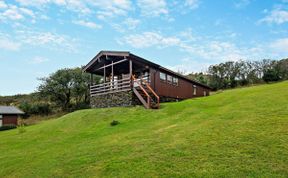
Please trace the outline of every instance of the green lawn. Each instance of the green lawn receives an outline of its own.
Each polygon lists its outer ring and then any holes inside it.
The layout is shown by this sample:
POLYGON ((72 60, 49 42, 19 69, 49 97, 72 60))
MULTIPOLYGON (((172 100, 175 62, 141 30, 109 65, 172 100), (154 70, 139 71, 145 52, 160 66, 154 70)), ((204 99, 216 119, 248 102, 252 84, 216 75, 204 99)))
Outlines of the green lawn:
POLYGON ((187 100, 182 102, 162 104, 160 110, 146 110, 142 107, 99 109, 94 109, 78 111, 53 120, 46 121, 25 128, 26 132, 20 134, 18 130, 0 132, 0 177, 138 177, 252 177, 288 177, 288 82, 224 91, 209 97, 187 100), (113 120, 121 121, 120 125, 112 127, 108 124, 113 120))

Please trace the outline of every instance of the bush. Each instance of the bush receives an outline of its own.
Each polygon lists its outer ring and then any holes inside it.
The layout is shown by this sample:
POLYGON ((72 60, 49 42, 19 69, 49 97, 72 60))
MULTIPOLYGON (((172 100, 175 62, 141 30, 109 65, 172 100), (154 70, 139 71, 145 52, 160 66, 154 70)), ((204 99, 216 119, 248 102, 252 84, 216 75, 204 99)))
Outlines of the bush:
POLYGON ((111 126, 115 126, 119 124, 120 124, 120 122, 115 120, 113 120, 110 124, 111 126))
POLYGON ((16 127, 16 125, 7 125, 0 127, 0 131, 8 130, 13 129, 17 128, 16 127))
POLYGON ((19 108, 25 112, 25 114, 24 118, 30 117, 28 116, 32 114, 39 115, 47 115, 51 113, 52 112, 50 104, 44 103, 35 103, 31 104, 27 102, 22 102, 19 106, 19 108))
POLYGON ((265 71, 263 76, 263 80, 266 82, 280 81, 278 80, 280 80, 279 73, 278 74, 277 70, 273 69, 268 69, 270 70, 265 71))

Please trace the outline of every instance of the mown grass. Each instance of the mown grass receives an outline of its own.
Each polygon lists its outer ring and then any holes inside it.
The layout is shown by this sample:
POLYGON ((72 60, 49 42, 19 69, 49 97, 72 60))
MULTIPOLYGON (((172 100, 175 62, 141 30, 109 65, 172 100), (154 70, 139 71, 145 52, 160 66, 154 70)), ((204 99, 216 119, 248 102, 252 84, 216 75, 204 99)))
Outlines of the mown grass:
POLYGON ((141 107, 97 109, 84 110, 75 112, 54 120, 44 121, 37 125, 26 127, 26 132, 20 134, 17 130, 0 132, 0 177, 149 177, 288 177, 288 81, 282 83, 230 90, 204 98, 199 98, 176 103, 161 104, 161 110, 146 110, 141 107), (119 125, 110 127, 111 120, 121 121, 119 125))

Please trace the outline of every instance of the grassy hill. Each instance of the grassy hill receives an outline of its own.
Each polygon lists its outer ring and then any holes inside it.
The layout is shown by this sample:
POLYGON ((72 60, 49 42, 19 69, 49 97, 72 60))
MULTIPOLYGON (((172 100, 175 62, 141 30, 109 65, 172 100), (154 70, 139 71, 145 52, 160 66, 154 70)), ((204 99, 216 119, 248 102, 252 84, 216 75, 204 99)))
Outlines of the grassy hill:
POLYGON ((162 104, 161 110, 146 110, 141 107, 98 109, 83 110, 75 112, 54 120, 45 121, 40 124, 31 126, 25 128, 26 132, 20 133, 16 130, 0 132, 0 177, 114 177, 212 177, 242 177, 246 176, 253 177, 288 177, 288 82, 231 90, 205 98, 194 99, 176 103, 162 104), (113 128, 109 125, 112 120, 117 120, 121 123, 113 128))

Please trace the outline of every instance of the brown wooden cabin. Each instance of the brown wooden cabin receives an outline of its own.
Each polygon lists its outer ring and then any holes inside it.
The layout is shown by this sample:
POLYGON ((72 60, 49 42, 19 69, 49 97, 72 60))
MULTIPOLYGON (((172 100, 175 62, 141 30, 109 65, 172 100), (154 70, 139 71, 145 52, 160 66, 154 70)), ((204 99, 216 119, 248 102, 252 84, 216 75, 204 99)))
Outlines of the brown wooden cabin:
POLYGON ((13 106, 0 106, 0 127, 5 126, 11 125, 15 125, 15 127, 18 123, 18 119, 19 115, 23 115, 24 113, 24 112, 13 106))
POLYGON ((159 108, 159 102, 181 100, 195 97, 208 96, 211 88, 205 85, 187 78, 184 76, 145 59, 128 52, 120 51, 100 51, 83 69, 83 71, 91 74, 91 83, 90 87, 91 101, 91 107, 101 107, 124 106, 142 104, 147 108, 159 108), (94 75, 98 75, 102 76, 102 80, 100 84, 92 83, 94 75))

